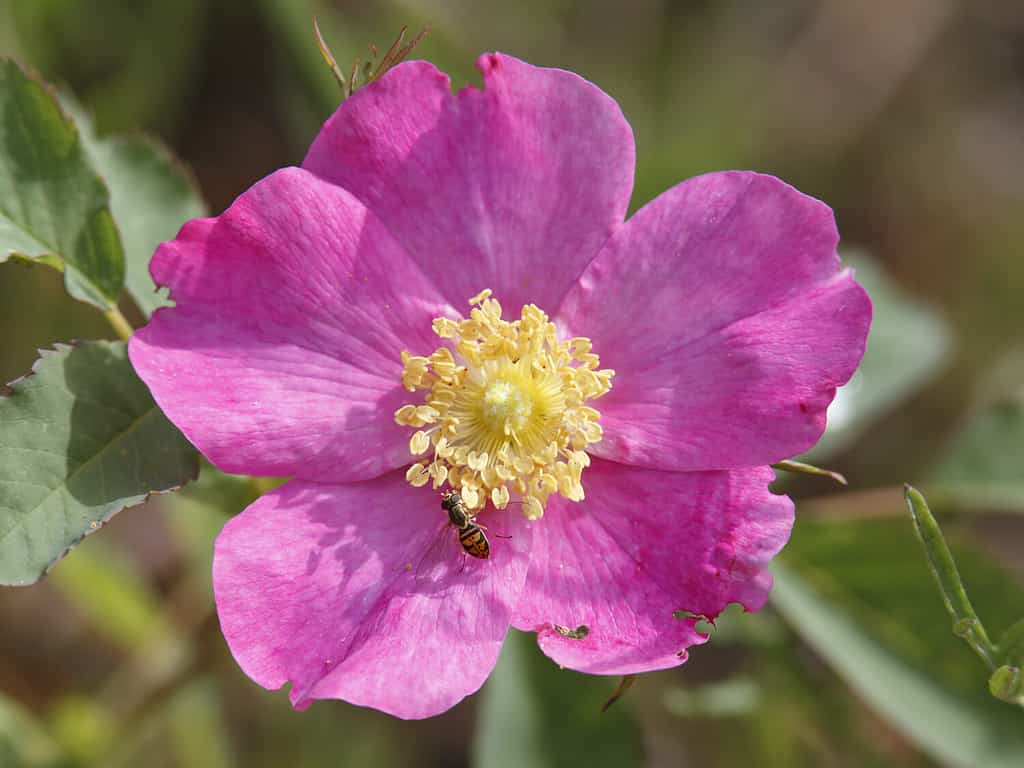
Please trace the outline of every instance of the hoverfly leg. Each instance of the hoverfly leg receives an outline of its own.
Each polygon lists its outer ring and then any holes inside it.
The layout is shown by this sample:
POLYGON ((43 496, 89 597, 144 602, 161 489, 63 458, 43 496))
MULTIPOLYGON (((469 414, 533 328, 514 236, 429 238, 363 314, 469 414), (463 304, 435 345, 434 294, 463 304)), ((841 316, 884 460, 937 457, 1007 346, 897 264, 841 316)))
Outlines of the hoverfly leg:
MULTIPOLYGON (((505 535, 493 533, 492 535, 498 538, 510 539, 513 537, 510 535, 505 535)), ((478 527, 484 530, 490 530, 489 527, 481 523, 475 523, 478 527)))

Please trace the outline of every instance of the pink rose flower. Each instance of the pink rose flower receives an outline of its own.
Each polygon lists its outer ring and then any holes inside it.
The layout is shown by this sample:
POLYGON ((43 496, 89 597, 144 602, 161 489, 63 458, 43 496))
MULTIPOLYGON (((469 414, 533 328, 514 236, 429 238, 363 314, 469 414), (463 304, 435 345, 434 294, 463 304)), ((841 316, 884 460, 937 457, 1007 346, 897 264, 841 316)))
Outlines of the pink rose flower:
POLYGON ((771 589, 767 564, 789 538, 793 502, 769 492, 770 463, 807 451, 820 437, 835 389, 848 380, 862 356, 872 308, 864 291, 839 264, 831 209, 772 177, 745 172, 714 173, 682 182, 625 220, 635 167, 632 131, 613 99, 578 76, 494 54, 479 59, 486 87, 451 92, 449 79, 427 62, 406 62, 349 98, 321 129, 301 168, 285 168, 256 183, 219 217, 191 221, 152 258, 151 274, 175 299, 130 341, 131 360, 164 411, 214 464, 226 472, 293 477, 229 522, 217 540, 213 566, 216 603, 224 635, 241 668, 257 683, 272 690, 290 682, 294 707, 333 697, 412 719, 441 713, 482 686, 510 627, 537 633, 540 649, 561 666, 596 674, 636 673, 681 665, 689 646, 704 642, 694 616, 714 617, 731 601, 757 611, 771 589), (440 500, 450 488, 461 493, 467 526, 485 525, 490 557, 468 557, 440 500), (564 631, 587 626, 585 638, 564 631))

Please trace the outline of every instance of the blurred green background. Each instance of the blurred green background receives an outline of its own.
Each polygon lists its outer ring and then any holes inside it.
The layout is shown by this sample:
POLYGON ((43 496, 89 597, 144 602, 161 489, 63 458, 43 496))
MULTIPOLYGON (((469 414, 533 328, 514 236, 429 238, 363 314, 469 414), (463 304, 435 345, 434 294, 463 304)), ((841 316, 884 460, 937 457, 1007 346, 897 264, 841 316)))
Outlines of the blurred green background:
MULTIPOLYGON (((451 74, 455 85, 480 82, 472 64, 480 51, 500 50, 539 64, 576 70, 618 99, 635 132, 639 156, 634 209, 683 178, 714 169, 749 168, 777 175, 835 207, 846 255, 876 300, 876 320, 864 366, 833 407, 829 432, 810 458, 847 474, 851 488, 835 489, 822 479, 782 477, 780 487, 798 498, 798 524, 779 568, 773 604, 758 616, 729 612, 680 669, 645 676, 607 714, 599 711, 618 681, 559 671, 523 636, 514 634, 485 690, 439 718, 410 724, 335 701, 292 713, 284 692, 264 693, 237 670, 219 634, 208 585, 212 541, 224 520, 254 498, 262 486, 204 468, 202 480, 179 494, 124 512, 31 588, 0 590, 0 768, 11 766, 533 766, 1024 766, 1024 711, 988 696, 985 668, 952 633, 902 502, 901 482, 921 484, 945 528, 980 616, 996 636, 1024 613, 1024 263, 1024 4, 1007 0, 782 0, 758 2, 412 0, 362 3, 293 0, 0 0, 0 50, 70 90, 93 112, 100 133, 146 132, 160 137, 190 166, 212 211, 219 212, 251 183, 282 165, 295 164, 340 96, 311 36, 314 13, 343 68, 373 43, 385 49, 402 25, 433 27, 416 52, 451 74)), ((99 312, 65 299, 57 272, 10 261, 0 267, 0 373, 6 382, 29 371, 39 349, 68 339, 113 337, 99 312)))

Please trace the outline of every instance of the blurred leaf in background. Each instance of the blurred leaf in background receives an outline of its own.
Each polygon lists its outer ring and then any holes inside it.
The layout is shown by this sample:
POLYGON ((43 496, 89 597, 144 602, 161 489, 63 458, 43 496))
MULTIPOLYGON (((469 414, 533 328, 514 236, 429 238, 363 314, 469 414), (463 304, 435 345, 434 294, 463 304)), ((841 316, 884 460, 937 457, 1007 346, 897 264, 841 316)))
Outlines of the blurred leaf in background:
POLYGON ((854 269, 858 279, 869 293, 873 306, 873 318, 865 354, 861 364, 849 383, 840 388, 828 412, 828 428, 820 442, 806 455, 811 462, 819 462, 850 445, 875 421, 915 394, 940 372, 952 352, 951 332, 945 320, 935 310, 912 298, 894 282, 877 261, 858 251, 843 251, 843 264, 854 269))
POLYGON ((65 82, 95 112, 100 132, 156 127, 175 121, 189 101, 189 90, 194 82, 209 4, 203 0, 177 0, 171 2, 124 0, 91 0, 86 4, 78 0, 1 0, 17 32, 18 54, 27 58, 48 79, 65 82))
POLYGON ((568 765, 605 766, 623 768, 643 765, 640 732, 629 708, 620 703, 602 714, 601 708, 619 678, 588 676, 559 668, 539 651, 533 634, 510 630, 496 668, 485 685, 478 728, 474 742, 474 765, 478 768, 518 768, 522 766, 550 767, 568 765))
POLYGON ((109 210, 107 189, 90 164, 73 121, 64 115, 48 87, 25 72, 12 61, 0 59, 0 263, 13 256, 38 261, 64 272, 67 291, 73 297, 107 311, 116 305, 124 283, 124 256, 119 236, 109 210))
POLYGON ((930 474, 930 479, 940 494, 954 492, 957 498, 980 507, 990 506, 1001 509, 1024 511, 1024 376, 1018 391, 1003 394, 989 402, 981 404, 968 418, 947 446, 939 461, 930 474))
POLYGON ((27 711, 16 702, 0 694, 0 766, 7 768, 58 768, 65 765, 61 752, 44 727, 27 711))
MULTIPOLYGON (((852 522, 802 520, 787 550, 783 564, 777 568, 772 603, 795 629, 865 701, 937 760, 960 766, 1011 766, 1024 762, 1024 740, 1020 728, 1020 713, 991 698, 986 687, 988 673, 952 633, 950 623, 907 519, 899 518, 852 522)), ((1007 572, 966 538, 947 534, 979 612, 992 627, 1007 627, 1024 609, 1024 590, 1014 585, 1007 572)))
POLYGON ((158 141, 141 135, 134 135, 99 138, 90 116, 70 96, 61 100, 75 120, 86 151, 93 165, 105 181, 110 193, 110 207, 124 243, 127 291, 147 319, 157 307, 169 305, 164 288, 158 291, 149 274, 149 263, 158 243, 173 239, 184 222, 205 215, 207 211, 190 172, 158 141))

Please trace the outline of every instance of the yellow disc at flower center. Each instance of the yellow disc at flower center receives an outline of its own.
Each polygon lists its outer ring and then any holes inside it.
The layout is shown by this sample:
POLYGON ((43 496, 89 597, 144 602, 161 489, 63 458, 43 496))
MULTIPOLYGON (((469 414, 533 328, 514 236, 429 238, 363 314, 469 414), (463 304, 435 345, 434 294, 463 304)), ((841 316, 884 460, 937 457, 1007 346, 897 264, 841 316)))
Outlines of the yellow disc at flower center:
POLYGON ((412 464, 406 478, 416 487, 431 481, 436 488, 448 482, 471 508, 480 509, 489 498, 498 509, 506 506, 513 494, 520 496, 527 517, 539 517, 551 492, 576 501, 583 499, 582 471, 590 462, 586 447, 601 440, 599 412, 585 403, 609 392, 614 371, 599 368, 599 357, 591 352, 590 340, 580 337, 560 341, 556 327, 536 305, 523 306, 519 320, 504 321, 500 304, 486 290, 469 301, 473 308, 467 320, 434 319, 434 333, 450 342, 426 358, 403 352, 403 384, 410 392, 427 391, 423 402, 404 405, 395 414, 397 424, 420 429, 410 438, 410 451, 417 457, 432 451, 432 458, 412 464))
POLYGON ((512 381, 501 379, 488 384, 483 394, 480 418, 484 425, 492 430, 504 435, 523 431, 528 425, 534 410, 534 400, 530 381, 512 381))

